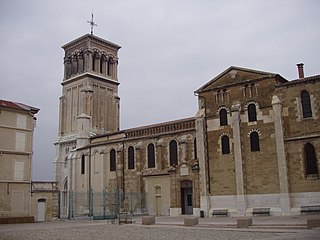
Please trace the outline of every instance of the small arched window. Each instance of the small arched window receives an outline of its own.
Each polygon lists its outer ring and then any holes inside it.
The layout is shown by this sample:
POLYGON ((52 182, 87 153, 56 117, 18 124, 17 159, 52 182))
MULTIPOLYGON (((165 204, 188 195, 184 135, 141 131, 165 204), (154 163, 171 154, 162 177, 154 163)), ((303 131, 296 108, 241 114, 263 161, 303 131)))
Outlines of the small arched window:
POLYGON ((305 163, 305 174, 307 175, 311 175, 318 174, 318 166, 317 162, 316 153, 314 147, 311 143, 306 143, 304 147, 305 163))
POLYGON ((227 135, 223 135, 225 136, 222 136, 221 140, 222 154, 229 154, 230 152, 230 148, 229 137, 227 135))
POLYGON ((251 122, 257 121, 256 106, 256 105, 252 103, 248 105, 248 121, 251 122))
POLYGON ((194 159, 197 159, 197 141, 195 137, 194 140, 194 159))
POLYGON ((303 90, 302 92, 301 90, 301 101, 303 117, 304 118, 312 117, 312 111, 311 106, 310 95, 307 91, 303 90))
POLYGON ((220 121, 220 126, 224 126, 228 125, 227 111, 226 109, 222 109, 219 111, 220 121))
POLYGON ((100 59, 100 73, 103 73, 103 56, 101 56, 100 59))
POLYGON ((147 148, 148 158, 148 168, 154 168, 155 166, 155 149, 154 144, 150 143, 147 148))
POLYGON ((260 151, 259 135, 257 132, 252 132, 250 135, 250 141, 251 151, 260 151))
POLYGON ((110 171, 116 171, 116 152, 113 148, 110 152, 110 171))
POLYGON ((92 56, 92 71, 96 71, 96 65, 95 67, 96 63, 96 57, 94 53, 92 56))
POLYGON ((135 166, 134 159, 134 149, 131 145, 128 149, 128 169, 134 169, 134 164, 135 166))
POLYGON ((111 76, 112 72, 112 68, 111 70, 112 66, 112 59, 111 56, 108 60, 107 65, 107 75, 110 76, 111 76))
POLYGON ((170 141, 169 146, 169 152, 170 162, 170 166, 174 166, 178 164, 178 159, 177 142, 175 140, 171 140, 173 141, 170 141))
POLYGON ((81 157, 81 174, 85 174, 85 156, 84 153, 81 157))

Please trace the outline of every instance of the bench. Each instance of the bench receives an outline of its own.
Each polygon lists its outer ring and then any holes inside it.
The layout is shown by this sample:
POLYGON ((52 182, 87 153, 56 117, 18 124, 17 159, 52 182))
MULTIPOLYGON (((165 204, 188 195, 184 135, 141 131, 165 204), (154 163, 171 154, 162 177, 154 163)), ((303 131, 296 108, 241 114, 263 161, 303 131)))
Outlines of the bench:
POLYGON ((301 206, 300 208, 300 212, 303 213, 319 212, 320 212, 320 205, 316 205, 312 206, 301 206))
POLYGON ((228 214, 228 209, 216 209, 212 211, 212 215, 215 216, 216 215, 223 216, 227 216, 228 214))
POLYGON ((270 215, 270 208, 253 208, 252 214, 255 215, 255 214, 259 214, 270 215))

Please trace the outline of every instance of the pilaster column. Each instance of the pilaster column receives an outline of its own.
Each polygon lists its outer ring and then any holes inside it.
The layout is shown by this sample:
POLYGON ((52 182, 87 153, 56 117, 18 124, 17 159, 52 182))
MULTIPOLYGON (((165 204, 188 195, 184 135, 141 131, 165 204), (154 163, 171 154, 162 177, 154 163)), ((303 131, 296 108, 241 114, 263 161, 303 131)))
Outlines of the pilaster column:
POLYGON ((208 190, 209 188, 209 183, 210 179, 208 179, 208 173, 210 169, 207 162, 208 158, 206 150, 207 146, 206 145, 206 133, 207 129, 206 129, 205 108, 201 108, 196 115, 195 125, 196 131, 197 156, 198 157, 199 165, 199 170, 200 204, 200 210, 204 212, 205 216, 207 217, 209 216, 210 204, 210 195, 208 190))
POLYGON ((241 141, 240 120, 240 104, 238 103, 234 104, 231 108, 232 116, 232 123, 231 121, 233 131, 234 145, 234 155, 235 163, 236 179, 237 201, 237 210, 239 215, 245 215, 246 205, 246 200, 244 188, 244 184, 243 163, 242 150, 241 145, 242 145, 241 141))
POLYGON ((278 165, 279 176, 280 196, 280 204, 282 215, 290 215, 291 206, 290 199, 288 182, 287 163, 285 151, 284 134, 283 126, 282 111, 282 104, 279 98, 275 95, 272 99, 273 112, 274 118, 275 134, 276 146, 278 165))

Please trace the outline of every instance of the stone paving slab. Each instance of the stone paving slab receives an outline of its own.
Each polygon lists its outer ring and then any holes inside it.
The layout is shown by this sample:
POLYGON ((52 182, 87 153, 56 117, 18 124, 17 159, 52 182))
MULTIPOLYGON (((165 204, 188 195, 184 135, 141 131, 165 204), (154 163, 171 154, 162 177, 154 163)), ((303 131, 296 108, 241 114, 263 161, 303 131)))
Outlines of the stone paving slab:
MULTIPOLYGON (((139 218, 135 218, 133 224, 126 224, 120 225, 114 224, 110 224, 105 220, 88 221, 72 220, 59 220, 47 223, 20 224, 0 225, 0 240, 16 240, 20 239, 29 240, 38 240, 42 239, 51 240, 61 239, 82 240, 92 239, 99 240, 117 239, 122 240, 127 239, 134 240, 155 239, 164 240, 173 239, 178 240, 192 239, 200 240, 212 239, 214 240, 223 239, 227 240, 236 239, 242 240, 243 239, 252 240, 250 239, 269 240, 274 239, 278 240, 282 239, 287 240, 291 239, 296 240, 300 239, 307 240, 320 239, 320 228, 312 229, 257 229, 247 228, 243 229, 231 228, 219 228, 211 227, 213 222, 217 222, 215 219, 199 219, 199 224, 191 228, 183 226, 183 217, 172 218, 168 217, 156 217, 156 225, 140 225, 139 218)), ((272 217, 264 219, 261 217, 258 222, 266 224, 271 222, 284 224, 290 222, 293 224, 299 223, 309 218, 299 217, 298 220, 295 218, 276 218, 272 217)), ((218 222, 222 223, 226 224, 234 221, 235 219, 230 218, 228 219, 219 219, 218 222)), ((320 217, 319 215, 312 217, 314 218, 320 217)))

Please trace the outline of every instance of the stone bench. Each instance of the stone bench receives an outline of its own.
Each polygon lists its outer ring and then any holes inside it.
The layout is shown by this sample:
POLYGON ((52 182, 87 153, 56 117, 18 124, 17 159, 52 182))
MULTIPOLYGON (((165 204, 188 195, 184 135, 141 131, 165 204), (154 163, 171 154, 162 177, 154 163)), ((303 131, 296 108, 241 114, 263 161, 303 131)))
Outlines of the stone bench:
POLYGON ((300 212, 303 213, 319 212, 320 212, 320 205, 316 205, 312 206, 301 206, 300 208, 300 212))
POLYGON ((270 215, 270 208, 253 208, 252 214, 255 215, 255 214, 259 214, 270 215))
POLYGON ((223 216, 227 216, 228 214, 228 209, 215 209, 212 211, 212 215, 214 216, 216 215, 223 216))
POLYGON ((252 218, 241 218, 237 219, 237 228, 247 228, 252 225, 252 218))
POLYGON ((155 216, 143 216, 142 219, 142 225, 151 225, 155 224, 155 216))
POLYGON ((9 224, 26 223, 32 223, 36 222, 34 220, 34 216, 26 216, 24 217, 0 217, 0 224, 9 224))
POLYGON ((193 226, 198 224, 199 223, 198 218, 199 217, 188 217, 184 218, 184 226, 193 226))
POLYGON ((310 228, 315 228, 320 227, 320 219, 307 219, 307 228, 312 229, 310 228))

